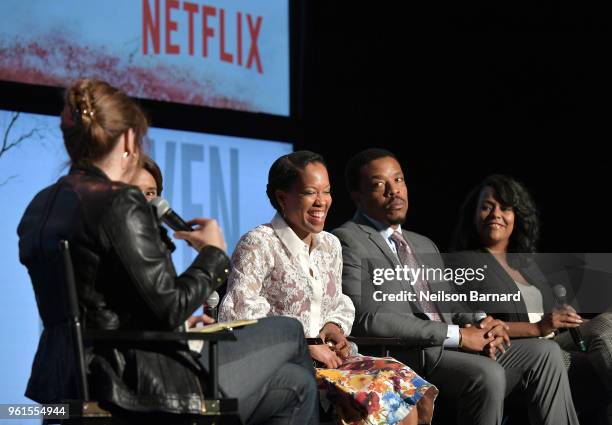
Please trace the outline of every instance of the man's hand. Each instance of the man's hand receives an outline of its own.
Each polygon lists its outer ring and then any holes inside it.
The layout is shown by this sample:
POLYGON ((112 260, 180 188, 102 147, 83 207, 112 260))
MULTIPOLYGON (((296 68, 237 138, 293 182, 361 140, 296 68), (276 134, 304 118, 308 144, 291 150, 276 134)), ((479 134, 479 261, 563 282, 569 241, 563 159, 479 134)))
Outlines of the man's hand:
POLYGON ((198 251, 199 251, 208 245, 214 246, 226 252, 227 247, 223 237, 223 233, 217 221, 212 219, 201 218, 197 218, 186 223, 190 225, 196 225, 193 231, 189 232, 185 231, 179 231, 174 233, 175 239, 185 240, 198 251))
POLYGON ((486 345, 485 349, 483 350, 483 354, 484 354, 491 358, 492 360, 496 360, 498 355, 505 353, 509 349, 509 345, 504 338, 500 336, 501 337, 496 337, 493 341, 486 345))
POLYGON ((509 327, 506 323, 491 316, 488 316, 473 326, 484 332, 483 336, 485 340, 489 340, 485 344, 481 352, 496 361, 497 356, 505 352, 511 346, 510 338, 508 334, 509 327))
POLYGON ((467 350, 477 352, 482 352, 486 345, 493 341, 496 338, 492 337, 485 337, 486 331, 475 326, 467 325, 466 327, 460 328, 461 342, 461 347, 467 350))
POLYGON ((486 318, 482 320, 478 323, 478 327, 486 331, 485 337, 502 338, 504 344, 509 347, 511 345, 510 338, 508 334, 509 326, 504 322, 500 320, 495 319, 491 316, 487 316, 486 318))

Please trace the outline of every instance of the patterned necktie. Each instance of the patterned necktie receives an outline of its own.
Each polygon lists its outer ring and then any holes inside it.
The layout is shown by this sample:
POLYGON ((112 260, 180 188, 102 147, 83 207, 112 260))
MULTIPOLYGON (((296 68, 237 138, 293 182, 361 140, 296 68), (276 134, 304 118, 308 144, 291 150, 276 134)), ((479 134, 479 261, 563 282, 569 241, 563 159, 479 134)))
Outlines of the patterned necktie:
MULTIPOLYGON (((428 284, 419 273, 418 279, 414 279, 415 275, 414 271, 420 269, 420 267, 408 244, 401 233, 396 231, 390 236, 396 245, 398 256, 402 265, 407 266, 412 271, 411 275, 414 281, 413 288, 418 297, 420 293, 429 293, 430 289, 428 284)), ((441 322, 445 321, 439 313, 434 302, 419 298, 417 302, 430 319, 441 322)))

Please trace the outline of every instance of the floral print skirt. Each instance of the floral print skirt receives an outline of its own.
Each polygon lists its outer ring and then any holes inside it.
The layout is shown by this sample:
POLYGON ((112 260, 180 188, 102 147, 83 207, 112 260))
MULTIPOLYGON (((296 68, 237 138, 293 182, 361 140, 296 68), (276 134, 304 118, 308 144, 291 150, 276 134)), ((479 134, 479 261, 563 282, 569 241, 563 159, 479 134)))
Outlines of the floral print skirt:
POLYGON ((316 376, 320 392, 328 402, 334 406, 336 419, 343 424, 398 424, 416 407, 420 424, 430 424, 433 413, 433 405, 438 392, 437 388, 423 379, 410 368, 394 359, 389 357, 382 358, 357 355, 350 357, 337 369, 316 368, 316 376))

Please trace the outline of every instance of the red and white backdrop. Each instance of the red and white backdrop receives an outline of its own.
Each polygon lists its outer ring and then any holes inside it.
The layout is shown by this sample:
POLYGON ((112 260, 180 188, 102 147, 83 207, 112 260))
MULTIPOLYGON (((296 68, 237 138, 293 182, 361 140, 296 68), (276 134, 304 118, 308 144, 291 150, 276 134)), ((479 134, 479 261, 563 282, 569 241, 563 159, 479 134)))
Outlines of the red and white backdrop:
POLYGON ((79 77, 94 77, 106 80, 137 97, 197 105, 289 116, 289 23, 288 0, 188 0, 1 0, 0 5, 0 80, 55 86, 66 86, 79 77))

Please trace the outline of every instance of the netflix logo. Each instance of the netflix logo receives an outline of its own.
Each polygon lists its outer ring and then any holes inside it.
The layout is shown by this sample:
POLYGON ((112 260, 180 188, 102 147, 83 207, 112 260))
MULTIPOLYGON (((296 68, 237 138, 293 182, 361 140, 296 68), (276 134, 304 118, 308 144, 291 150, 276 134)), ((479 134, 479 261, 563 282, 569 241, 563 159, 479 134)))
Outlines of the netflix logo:
POLYGON ((215 58, 227 63, 255 70, 260 74, 264 74, 264 66, 260 53, 258 42, 264 23, 263 16, 255 16, 244 11, 232 11, 202 3, 176 0, 142 0, 142 53, 158 55, 180 55, 199 56, 204 58, 215 58), (217 52, 213 57, 213 51, 217 52))

